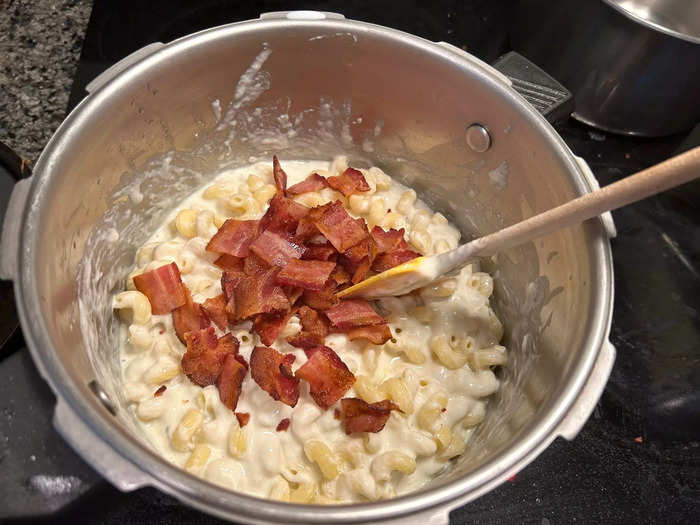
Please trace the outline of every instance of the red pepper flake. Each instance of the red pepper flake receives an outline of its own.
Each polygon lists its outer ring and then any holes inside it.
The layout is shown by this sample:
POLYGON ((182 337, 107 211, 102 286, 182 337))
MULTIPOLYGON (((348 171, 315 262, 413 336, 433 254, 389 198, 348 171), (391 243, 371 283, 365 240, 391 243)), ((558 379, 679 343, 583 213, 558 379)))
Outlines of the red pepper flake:
POLYGON ((164 334, 164 330, 160 329, 162 330, 159 330, 159 334, 161 335, 164 334))
POLYGON ((155 397, 160 397, 165 391, 167 389, 166 385, 162 385, 155 391, 154 396, 155 397))
POLYGON ((509 483, 510 481, 512 484, 515 480, 515 475, 513 475, 508 478, 509 483))
POLYGON ((642 443, 643 442, 643 438, 640 436, 637 437, 633 440, 638 443, 642 443))
POLYGON ((280 421, 276 428, 276 431, 280 432, 281 431, 287 431, 290 425, 290 420, 289 418, 285 418, 280 421))
POLYGON ((441 412, 445 413, 443 412, 446 412, 446 408, 442 408, 441 411, 441 412))
POLYGON ((250 419, 250 414, 248 413, 240 412, 236 412, 235 415, 239 423, 240 427, 243 427, 247 425, 250 419))
POLYGON ((339 409, 335 409, 334 412, 334 417, 336 420, 340 420, 341 418, 341 412, 339 409))

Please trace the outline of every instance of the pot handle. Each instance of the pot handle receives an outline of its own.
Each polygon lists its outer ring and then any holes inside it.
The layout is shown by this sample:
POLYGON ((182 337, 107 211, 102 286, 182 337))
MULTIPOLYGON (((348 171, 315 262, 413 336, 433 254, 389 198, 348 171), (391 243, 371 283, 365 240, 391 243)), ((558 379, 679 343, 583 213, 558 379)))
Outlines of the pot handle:
POLYGON ((616 355, 616 348, 606 339, 600 350, 592 370, 578 397, 558 427, 555 433, 570 441, 576 437, 594 410, 602 394, 613 367, 616 355))
POLYGON ((132 65, 157 51, 166 45, 160 42, 154 42, 139 49, 128 55, 118 62, 114 64, 92 80, 86 87, 86 91, 90 94, 99 89, 117 75, 132 65))
POLYGON ((124 492, 132 491, 148 485, 153 485, 151 478, 108 446, 100 439, 95 434, 59 396, 57 402, 53 417, 53 424, 57 431, 70 445, 77 452, 101 475, 118 489, 124 492))
POLYGON ((2 225, 2 235, 0 239, 0 279, 15 280, 18 273, 18 261, 20 228, 22 220, 22 215, 26 206, 33 177, 28 177, 17 182, 13 188, 2 225))

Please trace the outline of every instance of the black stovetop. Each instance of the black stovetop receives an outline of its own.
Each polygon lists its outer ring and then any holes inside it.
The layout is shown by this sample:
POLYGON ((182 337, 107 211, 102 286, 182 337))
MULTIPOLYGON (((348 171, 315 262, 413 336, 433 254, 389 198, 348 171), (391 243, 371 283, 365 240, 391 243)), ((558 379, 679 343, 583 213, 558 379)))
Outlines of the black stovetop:
MULTIPOLYGON (((619 237, 613 241, 616 299, 611 339, 619 354, 608 385, 593 415, 573 443, 559 439, 513 479, 474 502, 451 513, 451 523, 557 523, 579 521, 586 523, 697 523, 700 519, 700 269, 700 181, 614 212, 619 237)), ((36 372, 18 330, 0 353, 0 465, 4 474, 0 494, 0 520, 8 514, 32 523, 74 520, 83 523, 125 524, 138 523, 208 523, 216 521, 150 488, 123 495, 92 471, 62 440, 50 425, 54 402, 53 396, 36 372)), ((96 0, 71 96, 71 109, 84 95, 84 85, 104 69, 132 51, 154 41, 165 42, 203 28, 257 17, 259 13, 291 9, 313 9, 340 12, 347 16, 404 30, 435 41, 446 40, 489 62, 508 50, 509 0, 444 1, 395 3, 366 0, 288 2, 267 0, 248 4, 222 0, 192 2, 183 0, 129 1, 96 0)), ((624 138, 596 131, 570 120, 557 129, 575 153, 586 159, 603 186, 699 142, 700 132, 657 139, 624 138)))

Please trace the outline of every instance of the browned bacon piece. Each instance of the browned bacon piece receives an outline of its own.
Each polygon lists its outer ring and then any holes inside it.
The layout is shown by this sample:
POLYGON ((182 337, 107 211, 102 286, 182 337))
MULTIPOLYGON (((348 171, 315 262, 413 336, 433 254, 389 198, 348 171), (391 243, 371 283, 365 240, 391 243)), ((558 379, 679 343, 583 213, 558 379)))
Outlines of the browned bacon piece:
MULTIPOLYGON (((277 282, 278 268, 271 268, 262 274, 254 276, 243 276, 235 286, 234 290, 235 320, 245 320, 262 313, 279 313, 288 312, 290 308, 289 302, 282 288, 277 282)), ((229 322, 231 322, 231 313, 227 304, 227 313, 229 313, 229 322)))
POLYGON ((250 414, 245 412, 236 412, 235 415, 238 421, 241 428, 247 425, 250 419, 250 414))
POLYGON ((186 292, 181 280, 179 269, 175 263, 171 263, 139 275, 134 276, 133 280, 136 288, 147 297, 151 305, 151 310, 154 315, 159 315, 169 313, 174 309, 185 304, 187 299, 186 292))
POLYGON ((183 344, 186 344, 185 337, 186 332, 195 331, 206 328, 210 325, 210 320, 200 304, 193 301, 190 293, 186 286, 183 284, 186 296, 186 300, 185 304, 173 310, 172 313, 173 324, 178 338, 183 344))
POLYGON ((300 219, 308 214, 309 208, 293 201, 277 193, 271 200, 268 209, 260 221, 260 229, 293 234, 296 230, 300 219))
POLYGON ((372 265, 372 269, 378 272, 382 272, 420 256, 422 254, 411 250, 406 249, 404 250, 397 250, 390 253, 377 256, 372 265))
POLYGON ((206 250, 215 253, 231 255, 237 257, 246 257, 249 252, 249 246, 256 237, 259 230, 260 221, 254 220, 245 220, 227 219, 219 229, 206 246, 206 250))
POLYGON ((324 340, 329 331, 329 323, 323 314, 307 306, 302 306, 297 313, 300 319, 302 329, 300 333, 286 339, 293 346, 300 348, 308 349, 323 345, 324 340))
POLYGON ((324 310, 331 308, 339 302, 339 300, 336 295, 336 283, 331 279, 329 279, 321 290, 316 291, 312 290, 304 290, 300 301, 312 308, 320 310, 324 310))
POLYGON ((304 246, 290 240, 270 230, 265 230, 250 246, 250 250, 256 255, 270 265, 282 267, 286 266, 290 259, 299 259, 305 250, 304 246))
POLYGON ((347 212, 339 200, 319 207, 313 208, 309 214, 309 218, 318 229, 339 252, 343 252, 350 248, 368 236, 367 230, 364 219, 353 219, 347 212))
POLYGON ((251 374, 255 382, 274 399, 293 407, 297 404, 299 393, 299 380, 295 378, 291 370, 291 365, 296 357, 292 354, 281 354, 270 347, 258 346, 253 349, 250 359, 251 374))
POLYGON ((244 264, 244 258, 231 255, 227 254, 224 254, 214 261, 214 265, 226 271, 233 272, 243 272, 244 264))
POLYGON ((369 404, 362 400, 357 398, 345 398, 341 400, 341 416, 346 434, 350 434, 358 432, 371 432, 375 433, 381 431, 385 425, 390 415, 391 410, 397 410, 398 408, 393 402, 386 400, 369 404))
POLYGON ((252 276, 258 275, 266 272, 270 267, 266 262, 259 257, 253 253, 251 253, 244 259, 243 272, 245 275, 252 276))
POLYGON ((355 381, 355 377, 336 353, 331 348, 324 346, 304 350, 309 360, 296 371, 296 377, 307 381, 310 386, 310 395, 321 408, 327 409, 339 400, 351 388, 355 381))
POLYGON ((210 326, 204 330, 188 332, 185 335, 187 350, 183 356, 181 364, 183 371, 192 382, 202 387, 210 385, 215 383, 220 374, 227 355, 237 354, 239 345, 238 340, 229 333, 217 339, 214 328, 210 326))
POLYGON ((217 327, 223 330, 227 327, 228 322, 227 318, 226 309, 227 301, 225 295, 222 293, 215 297, 207 299, 201 306, 204 311, 211 321, 215 323, 217 327))
POLYGON ((378 253, 389 253, 394 251, 408 248, 404 238, 405 230, 402 228, 398 230, 392 229, 385 231, 380 226, 375 226, 371 231, 371 235, 376 243, 378 251, 378 253))
POLYGON ((341 192, 346 197, 351 195, 368 191, 370 187, 364 176, 359 170, 349 167, 341 175, 329 177, 327 181, 330 186, 334 189, 341 192))
POLYGON ((291 423, 289 418, 283 418, 279 423, 276 428, 276 431, 280 432, 281 431, 287 431, 291 423))
POLYGON ((329 243, 327 242, 323 244, 306 244, 306 250, 302 256, 302 260, 312 260, 327 261, 332 260, 337 253, 336 249, 329 243))
POLYGON ((339 331, 347 331, 359 327, 385 324, 385 320, 378 314, 366 300, 360 299, 352 299, 350 300, 341 300, 339 304, 325 311, 326 315, 330 321, 333 328, 339 331))
POLYGON ((328 181, 322 176, 317 173, 312 173, 303 181, 288 188, 287 194, 292 195, 296 195, 310 192, 319 191, 329 186, 328 181))
POLYGON ((231 410, 234 411, 237 405, 242 389, 242 384, 248 369, 248 365, 240 354, 229 354, 225 358, 221 372, 217 380, 217 385, 221 402, 231 410))
POLYGON ((295 347, 305 349, 309 349, 324 345, 323 344, 325 338, 321 337, 316 334, 311 333, 303 331, 293 336, 291 336, 286 339, 289 344, 295 347))
POLYGON ((335 262, 321 261, 309 261, 294 259, 290 259, 287 264, 277 275, 278 282, 285 285, 295 286, 311 290, 321 290, 337 264, 335 262))
POLYGON ((383 324, 370 326, 365 326, 352 329, 347 332, 347 336, 351 340, 363 338, 374 344, 379 345, 386 343, 392 336, 392 334, 387 323, 383 324))
POLYGON ((267 346, 271 345, 277 338, 295 312, 291 311, 286 313, 261 314, 255 317, 253 324, 253 331, 258 334, 262 343, 267 346))
POLYGON ((285 195, 287 183, 287 176, 286 172, 282 169, 278 159, 276 155, 273 158, 273 175, 278 194, 285 195))
POLYGON ((347 271, 342 266, 338 265, 334 270, 331 275, 331 279, 332 279, 337 283, 335 284, 339 286, 344 284, 350 282, 351 277, 347 271))
POLYGON ((352 274, 351 281, 355 284, 365 279, 377 254, 377 244, 369 234, 366 238, 347 250, 339 259, 339 263, 344 266, 347 271, 352 274))

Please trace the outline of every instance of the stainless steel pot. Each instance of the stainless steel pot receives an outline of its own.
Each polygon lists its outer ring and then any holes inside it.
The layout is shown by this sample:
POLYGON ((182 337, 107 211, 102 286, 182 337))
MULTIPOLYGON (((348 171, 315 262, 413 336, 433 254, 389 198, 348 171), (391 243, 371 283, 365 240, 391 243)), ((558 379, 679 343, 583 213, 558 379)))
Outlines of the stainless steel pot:
POLYGON ((685 0, 573 0, 565 2, 553 2, 545 0, 522 0, 517 8, 512 31, 512 46, 545 69, 574 93, 576 109, 574 115, 577 119, 601 129, 617 133, 648 136, 660 136, 689 129, 700 120, 700 2, 685 0))
POLYGON ((507 78, 462 50, 329 13, 295 12, 266 14, 259 20, 213 28, 164 45, 154 44, 119 63, 89 85, 90 93, 60 126, 40 158, 31 181, 19 183, 14 190, 2 238, 2 275, 13 279, 24 333, 38 369, 58 396, 54 424, 75 449, 104 476, 123 491, 151 485, 209 513, 239 521, 292 523, 405 521, 447 523, 449 510, 484 494, 529 463, 559 435, 572 440, 593 410, 613 364, 615 350, 608 342, 613 293, 609 222, 594 220, 508 252, 484 265, 497 276, 495 307, 506 327, 505 341, 512 357, 502 372, 503 386, 468 450, 449 472, 418 493, 378 503, 322 507, 273 502, 221 489, 168 464, 146 445, 121 394, 115 319, 111 310, 110 294, 122 288, 137 245, 143 242, 173 204, 210 178, 217 167, 238 165, 276 153, 285 158, 325 157, 346 151, 354 163, 374 162, 416 189, 426 201, 449 216, 466 234, 489 232, 582 194, 597 184, 585 164, 574 156, 548 123, 512 89, 507 78), (476 122, 487 132, 491 143, 468 141, 464 134, 476 122))

